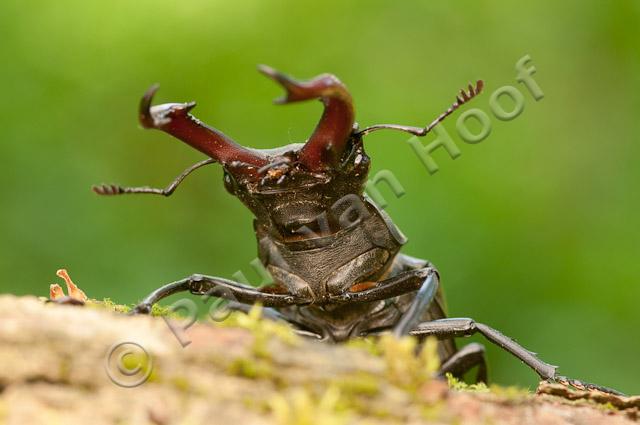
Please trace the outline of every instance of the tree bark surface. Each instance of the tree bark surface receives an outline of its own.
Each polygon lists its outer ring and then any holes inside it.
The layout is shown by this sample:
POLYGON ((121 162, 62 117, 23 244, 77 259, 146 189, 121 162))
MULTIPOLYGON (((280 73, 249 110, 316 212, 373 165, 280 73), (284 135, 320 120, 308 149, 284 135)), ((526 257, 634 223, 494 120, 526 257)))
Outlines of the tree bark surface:
POLYGON ((507 424, 528 425, 595 424, 620 425, 637 423, 639 400, 599 397, 546 385, 538 395, 515 391, 452 391, 445 382, 434 379, 407 383, 390 368, 388 359, 361 347, 336 346, 288 336, 280 329, 263 328, 259 323, 250 323, 243 327, 223 327, 209 323, 197 323, 182 332, 183 323, 172 321, 173 332, 166 319, 155 317, 132 317, 99 308, 57 305, 37 298, 0 295, 0 424, 16 425, 35 424, 137 424, 283 424, 386 424, 390 423, 431 424, 507 424), (149 378, 139 385, 127 388, 145 375, 149 378))

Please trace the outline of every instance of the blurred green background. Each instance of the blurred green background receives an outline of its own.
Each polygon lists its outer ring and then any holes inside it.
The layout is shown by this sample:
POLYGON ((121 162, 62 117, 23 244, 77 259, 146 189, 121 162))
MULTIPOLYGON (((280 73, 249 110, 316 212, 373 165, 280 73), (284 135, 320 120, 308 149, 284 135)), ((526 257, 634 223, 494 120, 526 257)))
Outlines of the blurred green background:
MULTIPOLYGON (((561 373, 640 394, 640 330, 639 191, 640 33, 640 3, 631 1, 506 2, 261 1, 153 0, 94 2, 71 0, 63 2, 3 0, 0 4, 2 205, 0 250, 1 292, 46 295, 58 268, 65 267, 90 296, 132 304, 160 284, 198 272, 229 277, 239 269, 254 283, 258 278, 249 265, 256 252, 249 211, 224 191, 219 166, 197 171, 170 199, 146 196, 99 198, 88 189, 95 183, 163 186, 203 155, 162 133, 139 130, 136 119, 137 101, 151 83, 161 82, 158 102, 198 100, 195 115, 246 145, 265 148, 303 140, 310 134, 322 110, 317 102, 276 107, 270 101, 282 91, 255 71, 255 64, 265 63, 303 79, 331 71, 347 84, 355 98, 358 122, 363 126, 384 122, 423 125, 452 103, 455 92, 468 81, 483 77, 488 91, 471 105, 489 112, 489 93, 506 84, 517 86, 525 96, 525 112, 512 122, 492 121, 493 133, 479 145, 467 145, 456 135, 455 118, 444 123, 463 153, 455 162, 441 149, 434 155, 441 171, 430 176, 399 132, 379 132, 365 140, 374 170, 391 169, 407 191, 399 200, 383 187, 390 215, 410 239, 405 252, 431 260, 441 269, 451 315, 469 316, 492 325, 561 367, 561 373), (545 98, 537 103, 515 78, 514 62, 529 53, 545 98)), ((536 375, 501 350, 489 346, 490 374, 498 383, 536 386, 536 375)))

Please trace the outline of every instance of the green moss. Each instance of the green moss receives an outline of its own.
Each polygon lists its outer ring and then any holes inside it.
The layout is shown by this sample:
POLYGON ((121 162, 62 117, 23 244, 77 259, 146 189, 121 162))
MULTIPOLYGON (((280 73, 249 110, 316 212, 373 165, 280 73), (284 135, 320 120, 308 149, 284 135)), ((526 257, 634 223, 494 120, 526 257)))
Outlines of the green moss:
POLYGON ((363 350, 374 356, 381 356, 382 352, 381 348, 379 344, 379 338, 371 336, 370 337, 356 338, 348 340, 344 345, 349 348, 363 350))
POLYGON ((275 338, 288 345, 293 346, 299 344, 299 338, 288 325, 270 320, 262 318, 262 308, 259 304, 255 304, 251 309, 248 314, 237 312, 231 314, 227 319, 222 322, 218 322, 218 325, 224 327, 238 327, 246 329, 251 332, 253 337, 252 350, 252 355, 257 358, 268 359, 272 358, 269 352, 268 344, 271 339, 275 338))
POLYGON ((150 357, 144 354, 133 353, 129 353, 121 358, 123 368, 129 371, 139 370, 138 375, 142 376, 146 376, 148 373, 148 378, 145 382, 155 382, 159 381, 157 370, 157 368, 153 366, 150 357))
POLYGON ((170 384, 179 391, 183 393, 187 393, 191 391, 191 386, 189 380, 185 377, 177 376, 175 376, 170 379, 170 384))
POLYGON ((439 369, 440 365, 439 357, 437 351, 437 340, 434 338, 427 338, 416 355, 418 348, 418 341, 412 337, 395 338, 397 337, 387 334, 379 338, 378 345, 385 363, 386 369, 386 376, 389 382, 413 394, 423 385, 430 380, 439 369))
POLYGON ((459 391, 482 392, 490 392, 489 388, 486 384, 482 383, 474 384, 468 384, 462 381, 455 377, 451 373, 447 373, 446 377, 449 388, 455 390, 459 391))
POLYGON ((244 328, 250 332, 253 338, 248 353, 244 356, 235 359, 228 366, 229 373, 252 379, 270 379, 277 385, 286 386, 275 373, 270 350, 270 343, 274 338, 290 346, 297 345, 300 341, 289 326, 284 324, 275 322, 271 320, 262 318, 262 309, 260 305, 254 305, 248 314, 237 312, 232 313, 228 318, 221 322, 214 322, 215 326, 244 328))
POLYGON ((450 390, 484 393, 490 393, 498 397, 503 401, 510 402, 521 402, 528 401, 534 395, 527 389, 514 386, 510 386, 492 385, 488 387, 485 383, 472 384, 468 384, 454 377, 449 372, 446 376, 450 390))
POLYGON ((114 302, 109 298, 106 298, 101 301, 100 300, 90 299, 85 303, 86 306, 92 308, 101 309, 117 313, 121 313, 125 314, 131 312, 131 307, 126 305, 121 305, 114 302))
POLYGON ((333 385, 339 389, 341 393, 350 396, 357 396, 374 397, 380 393, 380 377, 363 372, 339 377, 330 381, 329 385, 333 385))
POLYGON ((309 391, 301 388, 287 395, 278 394, 272 397, 269 403, 270 409, 274 418, 279 425, 342 425, 348 423, 351 415, 349 411, 340 407, 341 392, 336 386, 329 386, 324 393, 318 397, 309 391))
POLYGON ((566 404, 580 406, 586 406, 593 407, 602 411, 607 412, 618 412, 623 411, 617 407, 610 402, 599 401, 591 399, 583 398, 575 399, 571 399, 565 398, 561 396, 552 396, 554 397, 561 398, 563 403, 566 404))
POLYGON ((503 386, 494 384, 489 387, 489 391, 494 394, 500 397, 506 401, 515 402, 520 402, 529 400, 533 395, 528 389, 515 386, 503 386))
MULTIPOLYGON (((90 299, 86 301, 85 306, 91 308, 99 309, 122 314, 126 314, 131 312, 135 305, 123 305, 115 303, 110 298, 106 298, 101 301, 100 300, 90 299)), ((170 307, 157 304, 153 304, 150 315, 154 317, 161 317, 180 318, 180 315, 170 307)))
POLYGON ((438 422, 443 415, 444 408, 445 406, 444 402, 439 402, 430 405, 422 406, 420 411, 422 418, 429 422, 438 422))
POLYGON ((151 312, 151 316, 158 317, 171 317, 178 318, 181 316, 169 307, 160 305, 155 303, 152 307, 151 312))
POLYGON ((274 377, 273 368, 272 364, 270 362, 263 359, 257 359, 245 357, 240 357, 233 360, 228 367, 228 372, 233 375, 240 376, 251 379, 270 379, 274 377))
POLYGON ((615 411, 619 411, 620 410, 611 403, 612 402, 608 402, 603 404, 601 403, 595 403, 596 407, 601 410, 607 412, 615 411))

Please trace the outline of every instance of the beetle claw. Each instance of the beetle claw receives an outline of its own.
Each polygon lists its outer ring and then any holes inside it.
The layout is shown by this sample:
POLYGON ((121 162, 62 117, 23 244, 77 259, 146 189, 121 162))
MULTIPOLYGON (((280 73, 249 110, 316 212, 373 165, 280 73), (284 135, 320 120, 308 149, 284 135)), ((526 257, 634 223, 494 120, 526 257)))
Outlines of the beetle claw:
MULTIPOLYGON (((231 139, 216 129, 205 125, 188 113, 196 106, 196 102, 180 103, 166 103, 152 106, 153 98, 159 87, 159 84, 153 84, 145 93, 140 101, 138 115, 139 121, 143 128, 161 130, 181 140, 207 155, 211 158, 223 164, 235 160, 243 162, 252 166, 264 166, 267 161, 258 151, 240 146, 231 139)), ((251 174, 251 170, 243 170, 243 174, 251 174)))
POLYGON ((284 87, 287 92, 285 96, 280 97, 273 100, 274 104, 283 104, 287 103, 290 96, 290 91, 289 87, 291 84, 291 79, 284 74, 278 71, 273 68, 263 64, 258 65, 259 72, 275 81, 284 87))
POLYGON ((276 82, 284 88, 286 92, 285 96, 276 99, 274 103, 281 104, 314 99, 320 99, 325 107, 323 114, 316 128, 299 154, 300 161, 307 169, 318 172, 337 165, 353 130, 354 120, 354 111, 351 97, 346 87, 332 74, 321 74, 309 80, 301 81, 296 80, 266 65, 259 65, 258 70, 263 74, 276 82))
POLYGON ((274 104, 285 104, 297 101, 306 100, 317 96, 314 94, 310 96, 310 84, 303 82, 299 82, 283 73, 278 71, 271 67, 262 64, 258 66, 259 72, 273 80, 283 87, 287 93, 284 96, 274 99, 274 104))
POLYGON ((140 102, 139 113, 139 120, 141 124, 144 128, 155 128, 155 122, 152 115, 150 110, 153 98, 160 86, 156 83, 151 86, 145 93, 142 98, 140 102))
POLYGON ((152 105, 153 97, 159 88, 159 84, 153 84, 145 93, 141 100, 139 108, 139 121, 144 128, 160 129, 171 122, 172 118, 179 115, 185 116, 196 106, 196 102, 180 103, 171 103, 156 105, 152 105))

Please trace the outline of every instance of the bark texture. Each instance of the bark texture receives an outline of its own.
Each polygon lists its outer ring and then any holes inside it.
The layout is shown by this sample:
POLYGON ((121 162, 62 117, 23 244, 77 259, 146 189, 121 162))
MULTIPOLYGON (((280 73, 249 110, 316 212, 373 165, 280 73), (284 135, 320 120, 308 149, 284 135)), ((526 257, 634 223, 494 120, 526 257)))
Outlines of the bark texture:
POLYGON ((295 338, 283 327, 266 324, 264 320, 238 319, 239 326, 222 326, 198 322, 182 333, 180 322, 173 322, 174 333, 165 319, 155 317, 128 317, 105 308, 68 306, 44 303, 40 298, 0 296, 0 424, 137 424, 283 424, 317 424, 321 425, 402 423, 419 424, 516 424, 520 425, 601 424, 619 425, 637 423, 640 398, 615 398, 572 391, 553 385, 542 386, 538 395, 512 390, 463 391, 451 390, 446 383, 420 375, 423 364, 407 357, 402 344, 387 346, 380 355, 365 347, 334 346, 295 338), (121 386, 134 384, 147 374, 149 378, 141 385, 130 388, 121 386), (190 344, 184 348, 175 334, 190 344))

